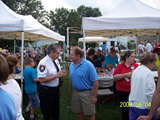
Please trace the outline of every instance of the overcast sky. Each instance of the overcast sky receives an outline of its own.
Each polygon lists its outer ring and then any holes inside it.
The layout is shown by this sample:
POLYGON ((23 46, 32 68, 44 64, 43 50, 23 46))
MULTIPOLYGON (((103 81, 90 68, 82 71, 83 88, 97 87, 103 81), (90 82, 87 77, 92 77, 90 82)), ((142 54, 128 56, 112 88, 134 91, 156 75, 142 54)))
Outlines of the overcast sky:
MULTIPOLYGON (((102 13, 102 15, 108 14, 106 13, 108 12, 114 8, 120 3, 125 0, 41 0, 43 4, 44 5, 46 10, 53 10, 54 12, 55 8, 60 8, 62 7, 70 9, 76 9, 81 5, 89 6, 93 8, 98 7, 102 13)), ((153 7, 158 8, 160 9, 160 0, 139 0, 153 7)))

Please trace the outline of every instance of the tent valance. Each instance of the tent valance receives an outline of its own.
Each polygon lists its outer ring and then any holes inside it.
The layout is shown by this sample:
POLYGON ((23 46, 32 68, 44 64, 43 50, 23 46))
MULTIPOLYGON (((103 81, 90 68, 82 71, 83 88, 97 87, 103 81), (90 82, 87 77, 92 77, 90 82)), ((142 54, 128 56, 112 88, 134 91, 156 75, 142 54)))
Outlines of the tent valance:
POLYGON ((160 29, 118 29, 116 30, 97 30, 99 31, 95 30, 86 30, 85 32, 86 36, 91 37, 93 36, 98 37, 106 37, 111 36, 109 37, 124 36, 151 36, 160 34, 160 29))
MULTIPOLYGON (((25 32, 24 35, 24 40, 31 41, 38 41, 36 40, 44 41, 59 41, 55 39, 55 40, 52 38, 47 37, 40 34, 39 35, 31 33, 29 33, 25 32)), ((13 40, 21 40, 22 39, 21 36, 21 32, 7 31, 6 32, 2 31, 2 33, 0 30, 0 38, 4 39, 13 40)), ((59 42, 60 41, 64 41, 64 37, 60 38, 59 42)))

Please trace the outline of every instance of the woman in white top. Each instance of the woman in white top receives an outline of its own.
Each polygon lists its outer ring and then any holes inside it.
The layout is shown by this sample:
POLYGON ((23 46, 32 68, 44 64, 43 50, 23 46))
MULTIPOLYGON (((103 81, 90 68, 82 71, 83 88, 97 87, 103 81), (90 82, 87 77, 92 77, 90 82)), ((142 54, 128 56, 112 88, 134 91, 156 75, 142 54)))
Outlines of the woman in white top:
POLYGON ((16 120, 16 115, 17 117, 15 107, 13 100, 14 102, 13 98, 9 93, 2 89, 2 85, 7 83, 6 82, 6 81, 9 75, 9 67, 7 62, 5 58, 0 54, 0 77, 1 75, 0 80, 0 120, 16 120))
POLYGON ((152 100, 152 97, 155 90, 155 83, 153 74, 151 70, 152 70, 155 65, 156 58, 155 54, 154 54, 150 52, 145 52, 144 54, 143 52, 141 59, 140 58, 141 65, 136 69, 135 70, 132 75, 131 80, 131 91, 129 97, 129 119, 131 120, 135 120, 141 115, 148 115, 152 100))
POLYGON ((4 83, 1 87, 1 88, 9 93, 13 96, 14 100, 15 108, 16 108, 17 116, 16 120, 24 120, 23 116, 22 115, 21 105, 22 99, 22 95, 21 90, 18 84, 11 76, 14 72, 15 74, 15 69, 17 62, 17 57, 12 55, 10 56, 9 56, 6 58, 9 66, 9 73, 10 75, 7 81, 7 84, 4 85, 4 83))

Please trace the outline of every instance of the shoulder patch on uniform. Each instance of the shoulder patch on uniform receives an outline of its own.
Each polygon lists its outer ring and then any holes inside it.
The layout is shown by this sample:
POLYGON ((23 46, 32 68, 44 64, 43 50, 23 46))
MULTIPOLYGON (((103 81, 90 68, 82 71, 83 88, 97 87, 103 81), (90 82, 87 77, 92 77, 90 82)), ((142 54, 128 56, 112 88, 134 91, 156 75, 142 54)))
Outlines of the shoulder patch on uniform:
POLYGON ((43 72, 45 70, 46 66, 44 65, 40 65, 39 68, 40 72, 43 72))

